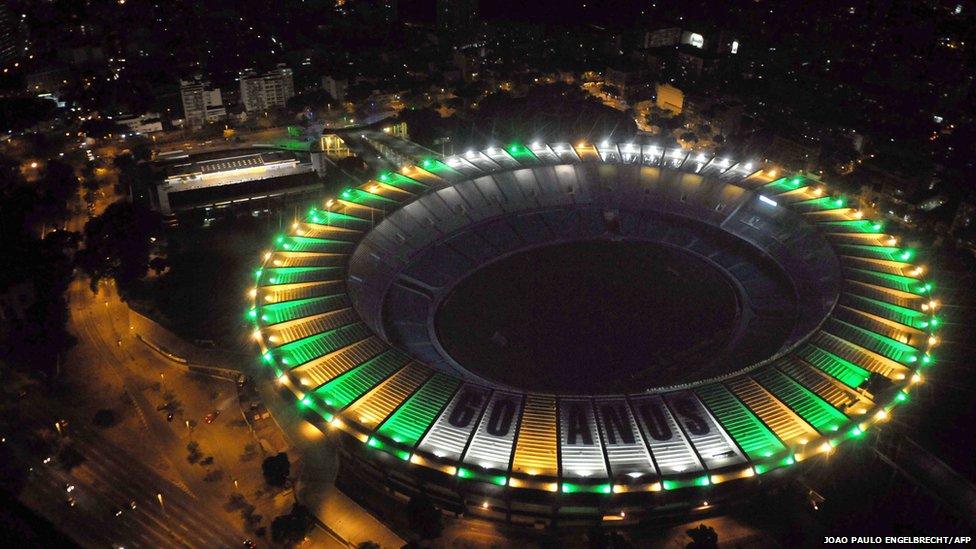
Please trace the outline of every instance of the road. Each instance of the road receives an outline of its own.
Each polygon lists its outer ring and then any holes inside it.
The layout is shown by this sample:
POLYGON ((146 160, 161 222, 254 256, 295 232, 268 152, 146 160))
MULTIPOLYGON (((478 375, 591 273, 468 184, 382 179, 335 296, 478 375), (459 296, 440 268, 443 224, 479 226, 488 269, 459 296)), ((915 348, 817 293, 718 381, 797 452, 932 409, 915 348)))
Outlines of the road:
MULTIPOLYGON (((196 547, 239 547, 243 538, 233 527, 202 512, 199 501, 97 433, 86 428, 69 426, 64 432, 85 460, 68 473, 54 464, 36 464, 29 484, 21 496, 22 501, 45 516, 82 545, 92 547, 158 547, 171 546, 196 547), (71 493, 77 503, 74 507, 67 506, 65 484, 77 486, 71 493), (116 516, 117 509, 123 509, 121 516, 116 516), (130 508, 130 502, 135 502, 136 508, 130 508)), ((31 404, 28 414, 51 416, 55 411, 31 404)))
POLYGON ((83 458, 82 463, 68 472, 53 464, 42 464, 43 456, 32 455, 21 447, 18 452, 25 463, 33 464, 33 473, 21 496, 22 502, 45 516, 84 547, 164 547, 175 546, 208 548, 240 546, 246 535, 242 528, 227 521, 223 515, 221 494, 197 475, 185 475, 173 449, 186 444, 170 428, 158 425, 159 419, 145 416, 152 405, 139 389, 123 361, 151 363, 153 358, 142 353, 131 354, 129 346, 120 346, 116 323, 110 318, 113 307, 124 307, 109 290, 93 295, 83 280, 77 279, 70 288, 71 329, 78 339, 78 358, 97 361, 120 377, 145 425, 145 436, 131 439, 131 447, 123 447, 85 425, 89 419, 63 403, 40 396, 18 403, 18 413, 35 424, 53 425, 52 418, 68 418, 68 426, 61 431, 83 458), (177 471, 183 481, 166 478, 142 460, 147 447, 154 448, 169 462, 168 470, 177 471), (76 485, 71 494, 77 501, 74 507, 67 506, 65 484, 76 485), (136 503, 136 509, 128 508, 131 501, 136 503), (117 509, 123 509, 121 516, 114 515, 117 509))

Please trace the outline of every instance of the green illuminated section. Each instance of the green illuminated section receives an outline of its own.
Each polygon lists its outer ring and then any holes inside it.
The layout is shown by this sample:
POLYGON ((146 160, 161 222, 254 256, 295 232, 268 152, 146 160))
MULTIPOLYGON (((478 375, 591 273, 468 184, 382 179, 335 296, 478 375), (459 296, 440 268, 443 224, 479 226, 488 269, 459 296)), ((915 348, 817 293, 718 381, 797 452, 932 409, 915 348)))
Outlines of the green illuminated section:
POLYGON ((860 220, 824 221, 819 223, 820 226, 824 227, 827 232, 844 233, 881 234, 884 229, 883 224, 870 220, 862 219, 860 220))
POLYGON ((841 412, 812 392, 783 374, 771 368, 767 368, 758 372, 754 377, 760 383, 778 399, 786 404, 791 408, 807 422, 822 434, 835 431, 847 421, 846 416, 841 412))
POLYGON ((871 350, 903 364, 910 364, 916 362, 919 358, 919 351, 913 347, 893 339, 832 317, 825 326, 827 331, 860 346, 871 350))
POLYGON ((490 483, 501 486, 504 486, 508 484, 508 477, 503 475, 493 475, 465 468, 458 468, 456 473, 458 478, 470 480, 477 480, 490 483))
POLYGON ((761 475, 773 470, 795 464, 795 459, 792 455, 785 458, 779 459, 775 461, 757 464, 753 467, 757 474, 761 475))
POLYGON ((805 183, 802 177, 796 176, 794 177, 784 177, 771 182, 763 186, 763 188, 777 194, 780 194, 792 191, 803 187, 805 183))
POLYGON ((312 223, 352 229, 370 229, 372 224, 370 220, 352 216, 347 214, 319 209, 312 209, 308 215, 307 222, 312 223))
POLYGON ((383 183, 389 185, 414 193, 420 193, 430 188, 423 183, 405 176, 399 173, 393 172, 383 172, 376 178, 383 183))
POLYGON ((859 388, 870 376, 870 372, 861 367, 842 358, 830 352, 810 344, 806 344, 796 350, 796 354, 817 368, 851 388, 859 388))
POLYGON ((849 268, 844 271, 850 279, 919 295, 926 293, 925 284, 916 279, 904 276, 893 274, 880 272, 857 268, 849 268))
POLYGON ((258 313, 260 320, 267 325, 271 325, 343 308, 348 307, 348 301, 345 294, 338 294, 334 295, 300 299, 271 304, 260 307, 258 313))
POLYGON ((664 490, 671 490, 689 487, 704 487, 712 484, 707 474, 699 477, 686 479, 672 479, 662 480, 661 485, 664 490))
POLYGON ((725 429, 735 440, 750 459, 757 460, 782 451, 786 448, 769 429, 744 405, 720 384, 714 383, 699 388, 695 391, 704 403, 709 407, 725 429))
POLYGON ((390 349, 356 367, 323 385, 316 393, 326 404, 337 409, 342 409, 357 400, 380 382, 392 375, 409 361, 409 356, 395 349, 390 349))
POLYGON ((354 246, 352 242, 320 238, 297 236, 290 236, 286 237, 279 237, 276 241, 276 250, 299 252, 328 253, 348 253, 354 246))
POLYGON ((280 359, 282 364, 294 367, 347 346, 370 336, 371 332, 365 324, 355 323, 317 334, 288 343, 276 349, 275 353, 280 359))
POLYGON ((450 174, 458 174, 458 172, 437 159, 430 158, 426 158, 420 161, 419 167, 429 172, 437 175, 450 174))
POLYGON ((801 201, 792 205, 795 207, 807 211, 824 211, 846 207, 846 201, 842 198, 822 197, 813 199, 801 201))
POLYGON ((920 329, 929 327, 929 317, 924 313, 916 310, 903 307, 882 301, 853 294, 846 294, 844 300, 852 306, 862 311, 873 314, 904 325, 920 329))
POLYGON ((538 159, 529 148, 519 143, 513 143, 504 149, 516 160, 524 160, 533 161, 538 159))
POLYGON ((840 244, 835 247, 844 255, 903 262, 910 261, 914 258, 914 251, 895 247, 860 245, 840 244))
POLYGON ((587 493, 612 494, 612 484, 596 484, 598 485, 568 483, 563 482, 561 488, 561 492, 566 494, 579 493, 587 493))
POLYGON ((392 415, 385 420, 377 432, 405 445, 414 446, 450 399, 460 383, 456 378, 442 374, 436 374, 395 411, 392 415))
POLYGON ((367 441, 368 446, 385 452, 393 455, 405 461, 410 460, 410 453, 400 449, 396 446, 385 442, 376 437, 370 437, 367 441))
POLYGON ((341 276, 342 267, 276 267, 272 268, 264 269, 261 276, 258 281, 258 286, 267 286, 300 283, 333 280, 341 276))

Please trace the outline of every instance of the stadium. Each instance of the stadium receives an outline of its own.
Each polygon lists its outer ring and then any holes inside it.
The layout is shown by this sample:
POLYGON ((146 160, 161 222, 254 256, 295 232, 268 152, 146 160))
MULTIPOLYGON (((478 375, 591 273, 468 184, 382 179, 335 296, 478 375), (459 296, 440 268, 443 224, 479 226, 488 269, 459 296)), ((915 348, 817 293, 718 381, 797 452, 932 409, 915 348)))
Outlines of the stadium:
POLYGON ((250 317, 265 369, 312 423, 342 441, 338 485, 372 486, 402 501, 421 490, 444 509, 459 514, 535 526, 637 521, 644 517, 706 508, 782 481, 811 462, 830 459, 836 448, 890 417, 931 365, 939 318, 927 272, 909 249, 812 175, 778 173, 746 161, 643 144, 512 144, 418 163, 347 189, 310 211, 275 240, 257 271, 250 317))

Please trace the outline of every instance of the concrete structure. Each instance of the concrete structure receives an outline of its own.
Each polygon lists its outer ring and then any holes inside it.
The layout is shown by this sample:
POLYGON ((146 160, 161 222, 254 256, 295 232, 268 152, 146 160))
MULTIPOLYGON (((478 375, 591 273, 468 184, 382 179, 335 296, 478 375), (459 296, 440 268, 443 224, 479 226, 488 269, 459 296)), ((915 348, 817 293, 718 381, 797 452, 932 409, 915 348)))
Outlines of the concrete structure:
POLYGON ((316 427, 339 434, 343 455, 339 486, 374 487, 400 501, 421 490, 450 512, 537 528, 591 525, 602 520, 634 525, 649 514, 687 512, 775 484, 812 462, 821 467, 837 445, 859 438, 903 403, 930 363, 937 318, 926 271, 913 263, 915 251, 898 247, 881 223, 868 219, 814 178, 760 170, 750 162, 646 144, 514 144, 419 163, 377 176, 322 203, 275 241, 261 261, 250 311, 265 370, 316 427), (735 281, 743 308, 739 343, 728 351, 742 362, 730 373, 679 385, 656 386, 653 379, 634 380, 629 394, 553 394, 497 384, 454 360, 439 344, 431 313, 461 280, 495 259, 549 243, 597 239, 647 240, 706 258, 735 281), (744 352, 772 342, 759 356, 744 352))
POLYGON ((683 106, 684 96, 683 92, 679 89, 668 84, 658 84, 656 87, 656 107, 672 112, 675 116, 681 114, 683 106))
POLYGON ((283 64, 279 64, 275 69, 259 74, 252 70, 244 72, 240 77, 240 102, 248 113, 261 111, 271 108, 283 108, 289 98, 295 95, 292 70, 283 64))
POLYGON ((682 32, 681 28, 676 27, 672 27, 644 33, 643 43, 643 47, 647 49, 674 46, 676 46, 680 43, 682 32))
POLYGON ((180 91, 184 114, 184 126, 191 128, 198 128, 207 123, 212 123, 218 121, 226 116, 226 109, 223 103, 220 89, 212 87, 209 81, 203 80, 201 76, 196 76, 191 79, 180 81, 180 91))
POLYGON ((51 65, 32 72, 26 75, 24 83, 27 90, 32 93, 53 93, 58 91, 67 86, 71 78, 71 74, 67 67, 59 65, 51 65))
POLYGON ((208 207, 221 207, 245 201, 306 192, 322 188, 310 162, 300 159, 294 152, 275 150, 237 149, 233 150, 163 158, 156 160, 165 173, 163 180, 156 187, 154 206, 161 213, 166 215, 180 211, 208 207))
POLYGON ((132 133, 141 134, 149 134, 163 130, 162 122, 159 113, 148 112, 140 115, 125 116, 114 120, 115 122, 128 128, 132 133))
POLYGON ((349 85, 348 79, 338 78, 327 75, 322 78, 322 86, 336 101, 344 101, 346 96, 346 91, 349 85))
POLYGON ((1 3, 0 8, 0 68, 7 69, 13 68, 22 59, 26 56, 29 47, 27 37, 28 33, 25 25, 21 18, 10 9, 6 3, 1 3))

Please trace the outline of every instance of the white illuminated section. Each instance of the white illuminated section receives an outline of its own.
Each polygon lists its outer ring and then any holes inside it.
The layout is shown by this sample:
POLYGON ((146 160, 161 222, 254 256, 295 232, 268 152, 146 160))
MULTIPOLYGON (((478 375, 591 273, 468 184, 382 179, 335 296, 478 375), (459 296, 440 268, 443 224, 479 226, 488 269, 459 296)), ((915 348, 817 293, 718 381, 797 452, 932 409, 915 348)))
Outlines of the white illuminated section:
POLYGON ((763 195, 759 195, 759 199, 763 202, 772 206, 778 206, 777 202, 763 195))
POLYGON ((703 48, 704 44, 704 40, 703 36, 697 33, 691 33, 688 39, 688 43, 692 46, 698 48, 703 48))
POLYGON ((730 51, 731 54, 736 54, 738 50, 739 46, 739 42, 737 40, 733 40, 731 44, 730 51))

